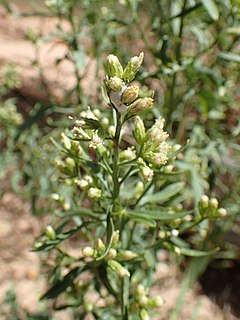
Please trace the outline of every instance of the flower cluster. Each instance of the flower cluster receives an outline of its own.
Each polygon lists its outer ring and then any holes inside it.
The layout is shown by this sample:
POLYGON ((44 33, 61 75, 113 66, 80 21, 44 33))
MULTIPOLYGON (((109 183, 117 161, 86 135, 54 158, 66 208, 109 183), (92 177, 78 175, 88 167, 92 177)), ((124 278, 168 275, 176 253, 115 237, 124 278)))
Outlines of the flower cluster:
POLYGON ((153 103, 153 99, 149 97, 139 98, 139 94, 140 88, 136 85, 128 85, 133 80, 141 65, 143 60, 144 54, 140 52, 140 55, 132 57, 129 61, 124 70, 117 57, 112 54, 107 57, 105 65, 106 74, 105 79, 105 83, 106 89, 112 105, 118 112, 122 113, 127 114, 128 117, 138 114, 152 107, 153 103))

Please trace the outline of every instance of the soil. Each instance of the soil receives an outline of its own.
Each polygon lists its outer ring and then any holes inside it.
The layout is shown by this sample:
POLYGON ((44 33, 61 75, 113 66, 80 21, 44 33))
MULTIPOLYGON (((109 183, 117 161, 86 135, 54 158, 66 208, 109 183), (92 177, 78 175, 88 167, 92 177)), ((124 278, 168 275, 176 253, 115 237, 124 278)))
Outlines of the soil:
MULTIPOLYGON (((41 271, 39 257, 37 253, 32 252, 34 238, 39 234, 43 221, 31 215, 30 210, 30 206, 14 194, 10 192, 6 192, 0 202, 0 217, 1 217, 0 230, 0 306, 7 291, 13 286, 15 287, 18 302, 21 307, 30 312, 36 312, 40 311, 39 298, 46 288, 45 278, 41 271)), ((232 309, 239 317, 239 308, 238 304, 239 290, 239 274, 229 273, 227 269, 221 274, 217 273, 214 269, 210 269, 202 278, 201 281, 203 288, 211 297, 206 296, 198 283, 188 291, 181 314, 181 318, 176 319, 194 319, 203 320, 207 319, 226 320, 234 320, 239 319, 230 312, 232 309), (198 312, 197 317, 193 318, 193 312, 198 312), (222 281, 217 281, 221 277, 222 281)), ((157 277, 156 284, 153 290, 153 294, 158 294, 162 296, 164 304, 160 311, 159 316, 154 320, 168 320, 170 312, 174 307, 179 296, 182 276, 176 268, 164 259, 166 258, 163 254, 157 269, 157 277)), ((66 320, 71 318, 66 312, 56 312, 56 318, 66 320)))

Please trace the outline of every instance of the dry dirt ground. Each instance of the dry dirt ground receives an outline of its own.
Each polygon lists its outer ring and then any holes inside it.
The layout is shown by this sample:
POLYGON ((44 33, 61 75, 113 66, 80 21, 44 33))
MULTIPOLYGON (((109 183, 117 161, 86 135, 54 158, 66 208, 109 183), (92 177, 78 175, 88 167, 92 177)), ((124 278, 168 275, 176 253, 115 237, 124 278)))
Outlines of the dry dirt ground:
MULTIPOLYGON (((0 302, 0 306, 8 289, 12 286, 15 287, 18 300, 21 307, 31 312, 36 312, 40 309, 38 300, 46 287, 44 277, 41 273, 40 262, 38 255, 31 251, 34 239, 39 233, 43 222, 31 215, 29 205, 23 201, 11 192, 6 192, 0 202, 0 302)), ((164 301, 164 304, 156 320, 168 320, 170 312, 174 307, 180 291, 181 278, 175 267, 168 264, 162 256, 162 261, 157 268, 158 280, 154 292, 161 295, 164 301)), ((192 315, 194 311, 198 310, 197 320, 213 319, 220 320, 233 320, 237 318, 230 314, 228 310, 223 311, 206 296, 202 294, 199 286, 197 283, 187 294, 185 303, 179 319, 193 319, 192 315)), ((68 320, 70 317, 68 313, 59 312, 55 315, 60 319, 68 320)))

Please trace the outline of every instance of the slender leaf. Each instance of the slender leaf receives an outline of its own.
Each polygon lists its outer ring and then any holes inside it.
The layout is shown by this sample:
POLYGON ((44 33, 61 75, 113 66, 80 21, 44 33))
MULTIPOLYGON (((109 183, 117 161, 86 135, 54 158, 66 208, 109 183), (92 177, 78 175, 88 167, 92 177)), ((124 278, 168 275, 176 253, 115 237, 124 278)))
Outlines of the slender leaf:
POLYGON ((212 19, 216 21, 217 19, 218 21, 219 15, 219 11, 217 5, 216 5, 214 0, 201 0, 201 1, 203 5, 207 11, 209 15, 212 19))
POLYGON ((182 182, 177 182, 172 184, 171 184, 166 187, 162 190, 154 194, 147 194, 140 200, 139 205, 141 206, 146 204, 147 203, 163 203, 167 201, 172 197, 179 193, 183 188, 184 187, 184 183, 182 182))
POLYGON ((233 53, 229 52, 221 52, 217 55, 221 58, 228 61, 236 62, 240 63, 240 55, 238 54, 233 53))

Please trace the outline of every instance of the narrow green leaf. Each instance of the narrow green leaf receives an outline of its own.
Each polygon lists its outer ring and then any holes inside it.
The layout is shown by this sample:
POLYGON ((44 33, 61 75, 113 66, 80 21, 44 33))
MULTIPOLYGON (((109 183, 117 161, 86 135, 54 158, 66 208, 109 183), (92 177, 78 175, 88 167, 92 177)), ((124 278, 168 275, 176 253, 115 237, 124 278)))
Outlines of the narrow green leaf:
POLYGON ((136 221, 137 222, 142 223, 148 226, 153 228, 156 227, 156 222, 152 219, 151 219, 147 216, 143 214, 137 213, 127 213, 126 216, 127 217, 130 219, 132 219, 136 221))
POLYGON ((86 267, 77 267, 72 270, 61 280, 56 283, 40 298, 41 300, 48 299, 53 299, 63 292, 71 285, 73 281, 81 272, 85 270, 86 267))
POLYGON ((180 219, 188 215, 193 213, 193 211, 174 212, 175 211, 169 212, 163 212, 159 209, 160 210, 138 210, 130 211, 127 213, 128 217, 143 218, 150 220, 167 221, 175 220, 176 219, 180 219))
POLYGON ((166 187, 162 190, 154 194, 148 194, 146 195, 140 200, 139 205, 142 206, 146 204, 147 203, 163 203, 167 201, 172 197, 179 193, 183 188, 184 187, 184 183, 182 182, 178 182, 171 184, 166 187))
POLYGON ((112 221, 111 215, 112 214, 108 213, 107 220, 107 234, 106 249, 104 253, 99 257, 95 260, 98 261, 99 261, 105 258, 108 253, 112 243, 112 237, 114 230, 113 219, 112 221))
POLYGON ((221 52, 217 55, 221 58, 225 60, 235 62, 240 63, 240 55, 238 54, 233 53, 229 52, 221 52))
POLYGON ((219 11, 217 6, 214 1, 215 0, 201 0, 202 3, 209 15, 212 19, 216 21, 217 19, 218 21, 219 15, 219 11))
POLYGON ((180 247, 182 248, 179 248, 181 252, 181 254, 192 257, 202 257, 209 256, 219 251, 219 248, 216 248, 212 250, 208 251, 203 251, 199 250, 191 249, 184 247, 180 247))

